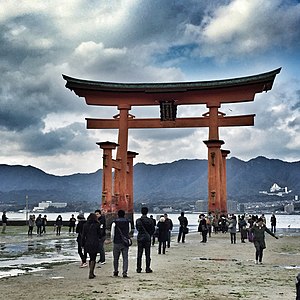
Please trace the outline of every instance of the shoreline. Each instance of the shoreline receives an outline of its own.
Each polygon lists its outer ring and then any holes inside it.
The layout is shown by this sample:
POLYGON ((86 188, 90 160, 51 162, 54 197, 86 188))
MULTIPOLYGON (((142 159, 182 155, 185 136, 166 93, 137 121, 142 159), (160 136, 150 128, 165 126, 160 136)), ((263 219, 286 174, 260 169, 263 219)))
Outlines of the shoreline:
MULTIPOLYGON (((299 251, 300 237, 283 236, 276 240, 267 234, 266 239, 267 248, 264 252, 263 265, 254 265, 254 258, 255 249, 252 243, 241 244, 237 233, 237 244, 230 244, 229 234, 213 234, 206 244, 200 244, 200 237, 198 233, 191 233, 186 236, 186 244, 177 244, 175 235, 172 236, 171 248, 167 249, 166 255, 157 255, 157 244, 151 248, 151 266, 153 273, 147 274, 143 271, 139 274, 135 272, 136 262, 136 245, 129 248, 129 278, 113 277, 112 252, 106 253, 106 264, 96 270, 97 277, 92 280, 88 279, 88 268, 79 268, 80 261, 65 264, 53 266, 49 269, 14 277, 8 277, 0 279, 0 293, 4 299, 22 299, 26 300, 38 299, 47 291, 47 299, 58 299, 62 300, 77 299, 192 299, 203 297, 208 300, 243 299, 295 299, 295 277, 300 271, 299 261, 300 255, 299 251)), ((145 262, 143 257, 143 267, 145 262)))

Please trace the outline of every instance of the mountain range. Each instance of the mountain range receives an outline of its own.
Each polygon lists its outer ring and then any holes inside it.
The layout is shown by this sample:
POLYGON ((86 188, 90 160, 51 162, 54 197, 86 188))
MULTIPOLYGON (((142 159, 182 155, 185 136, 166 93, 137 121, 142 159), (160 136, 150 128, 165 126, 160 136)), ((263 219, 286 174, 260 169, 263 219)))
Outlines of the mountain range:
MULTIPOLYGON (((52 175, 32 166, 8 165, 1 164, 0 169, 0 204, 13 203, 24 207, 24 200, 27 194, 31 204, 36 204, 41 201, 46 201, 74 203, 100 203, 102 184, 102 170, 86 174, 76 174, 65 176, 58 176, 52 175)), ((207 199, 207 160, 180 160, 170 163, 163 163, 154 165, 142 163, 137 163, 134 167, 134 199, 135 203, 143 202, 161 204, 180 202, 194 202, 199 199, 207 199)), ((227 199, 241 202, 278 200, 278 197, 259 194, 261 190, 269 190, 273 183, 277 183, 280 187, 288 187, 292 192, 289 197, 300 194, 300 162, 286 162, 276 159, 270 159, 263 157, 257 157, 246 162, 234 157, 227 159, 227 199)))

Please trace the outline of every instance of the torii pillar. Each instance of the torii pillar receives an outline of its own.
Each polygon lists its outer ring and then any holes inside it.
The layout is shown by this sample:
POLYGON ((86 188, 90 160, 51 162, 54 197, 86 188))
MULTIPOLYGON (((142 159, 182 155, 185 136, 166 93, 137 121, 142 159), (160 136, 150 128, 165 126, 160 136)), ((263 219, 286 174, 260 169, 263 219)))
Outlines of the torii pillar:
POLYGON ((116 202, 113 195, 112 174, 112 169, 118 167, 116 162, 112 158, 112 150, 116 149, 119 145, 108 141, 104 142, 95 143, 103 150, 103 163, 102 186, 101 209, 106 216, 106 220, 109 225, 115 217, 116 206, 116 202))
POLYGON ((230 152, 229 150, 225 150, 221 149, 222 163, 220 178, 221 178, 221 207, 221 213, 226 213, 227 211, 227 184, 226 165, 226 159, 230 152))

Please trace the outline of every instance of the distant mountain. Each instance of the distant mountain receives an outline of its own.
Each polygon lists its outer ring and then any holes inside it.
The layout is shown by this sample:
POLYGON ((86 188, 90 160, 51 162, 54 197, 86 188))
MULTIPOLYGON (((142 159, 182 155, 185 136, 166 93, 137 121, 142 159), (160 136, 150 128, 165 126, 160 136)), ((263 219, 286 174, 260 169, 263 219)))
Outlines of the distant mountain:
MULTIPOLYGON (((70 203, 83 201, 100 203, 102 183, 102 170, 88 174, 77 174, 66 176, 57 176, 48 174, 32 166, 18 166, 0 165, 0 203, 14 202, 24 205, 25 195, 29 196, 31 203, 47 200, 70 203)), ((184 201, 194 201, 198 199, 207 199, 207 160, 196 160, 181 160, 170 163, 165 163, 154 165, 139 163, 134 166, 134 202, 163 203, 170 203, 184 201)), ((293 191, 289 196, 300 195, 300 161, 291 163, 275 159, 268 159, 264 157, 258 157, 247 162, 234 158, 227 159, 227 198, 241 202, 254 201, 264 201, 276 198, 258 193, 262 190, 268 190, 275 183, 282 187, 287 187, 293 191)))
POLYGON ((102 185, 102 170, 98 170, 97 172, 88 174, 77 174, 66 176, 57 176, 48 174, 32 166, 18 166, 0 165, 0 202, 9 202, 14 201, 17 203, 23 203, 27 194, 30 199, 31 203, 36 203, 45 200, 50 200, 58 202, 72 202, 76 201, 99 202, 102 185))

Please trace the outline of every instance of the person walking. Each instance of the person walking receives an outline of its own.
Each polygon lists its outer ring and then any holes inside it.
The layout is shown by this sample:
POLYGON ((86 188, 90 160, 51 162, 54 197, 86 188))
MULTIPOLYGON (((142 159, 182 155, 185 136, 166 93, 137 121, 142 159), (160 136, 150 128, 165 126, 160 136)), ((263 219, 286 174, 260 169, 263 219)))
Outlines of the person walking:
POLYGON ((76 240, 78 245, 78 253, 81 259, 81 263, 80 267, 82 268, 87 267, 87 262, 86 264, 87 258, 87 254, 82 244, 82 237, 83 229, 84 225, 86 222, 84 215, 85 214, 80 213, 77 217, 78 221, 76 228, 77 238, 76 240))
POLYGON ((137 242, 138 246, 137 253, 137 270, 136 268, 137 273, 141 273, 142 269, 142 258, 144 250, 145 250, 146 265, 146 273, 152 273, 152 269, 150 268, 151 260, 151 238, 154 233, 155 227, 152 220, 148 217, 147 216, 148 212, 148 208, 147 207, 143 207, 142 206, 141 211, 142 216, 136 220, 136 229, 138 233, 137 236, 137 242))
POLYGON ((69 234, 73 233, 74 234, 75 232, 76 218, 75 219, 74 214, 72 214, 70 219, 69 220, 69 234))
POLYGON ((165 254, 166 252, 166 248, 169 236, 169 225, 166 221, 166 220, 164 216, 161 216, 158 223, 157 222, 158 232, 158 240, 159 244, 158 249, 158 254, 165 254))
POLYGON ((263 251, 266 247, 265 240, 265 232, 266 232, 275 238, 278 239, 278 237, 268 229, 264 223, 262 218, 259 218, 256 223, 254 223, 251 229, 250 229, 253 234, 253 240, 256 251, 255 256, 255 263, 258 264, 262 264, 263 252, 263 251))
POLYGON ((8 218, 6 215, 6 211, 3 211, 2 218, 2 234, 5 234, 6 233, 6 229, 8 218))
POLYGON ((36 226, 37 230, 37 235, 41 236, 42 234, 42 216, 43 215, 39 214, 35 221, 36 226))
POLYGON ((274 213, 272 213, 272 215, 270 219, 271 225, 271 230, 275 235, 276 231, 276 224, 277 222, 276 217, 274 213))
POLYGON ((201 232, 202 238, 202 239, 201 243, 205 243, 207 242, 207 238, 208 230, 206 221, 205 216, 204 214, 200 214, 199 216, 198 223, 199 221, 198 232, 201 232))
POLYGON ((82 247, 83 245, 85 251, 89 254, 89 274, 88 279, 92 279, 96 277, 94 273, 94 271, 96 263, 96 258, 99 247, 99 240, 101 236, 101 233, 99 224, 97 216, 95 213, 91 213, 87 219, 87 221, 84 225, 83 227, 82 238, 82 247))
POLYGON ((55 223, 56 231, 56 235, 60 235, 62 226, 63 224, 62 216, 60 215, 58 215, 58 216, 55 223))
POLYGON ((235 215, 232 215, 230 219, 229 220, 229 224, 228 228, 230 233, 231 243, 232 244, 236 244, 236 240, 237 224, 237 220, 235 215))
POLYGON ((125 278, 129 277, 128 276, 128 254, 129 246, 123 244, 122 240, 122 236, 129 238, 129 234, 131 229, 130 222, 126 217, 125 219, 125 211, 123 210, 119 210, 118 213, 118 218, 112 222, 111 231, 111 239, 113 242, 113 266, 114 270, 113 272, 113 276, 118 276, 119 272, 118 270, 119 266, 119 260, 121 254, 122 256, 123 261, 122 276, 125 278))
POLYGON ((181 212, 181 214, 178 218, 179 224, 179 231, 177 240, 178 244, 181 240, 183 244, 184 242, 185 244, 185 236, 187 232, 188 228, 187 229, 188 224, 188 220, 187 219, 184 215, 184 212, 181 212))
POLYGON ((166 225, 168 230, 167 233, 168 233, 167 240, 167 247, 170 248, 171 238, 171 233, 173 229, 173 223, 171 219, 169 218, 167 213, 165 213, 164 216, 166 225))

